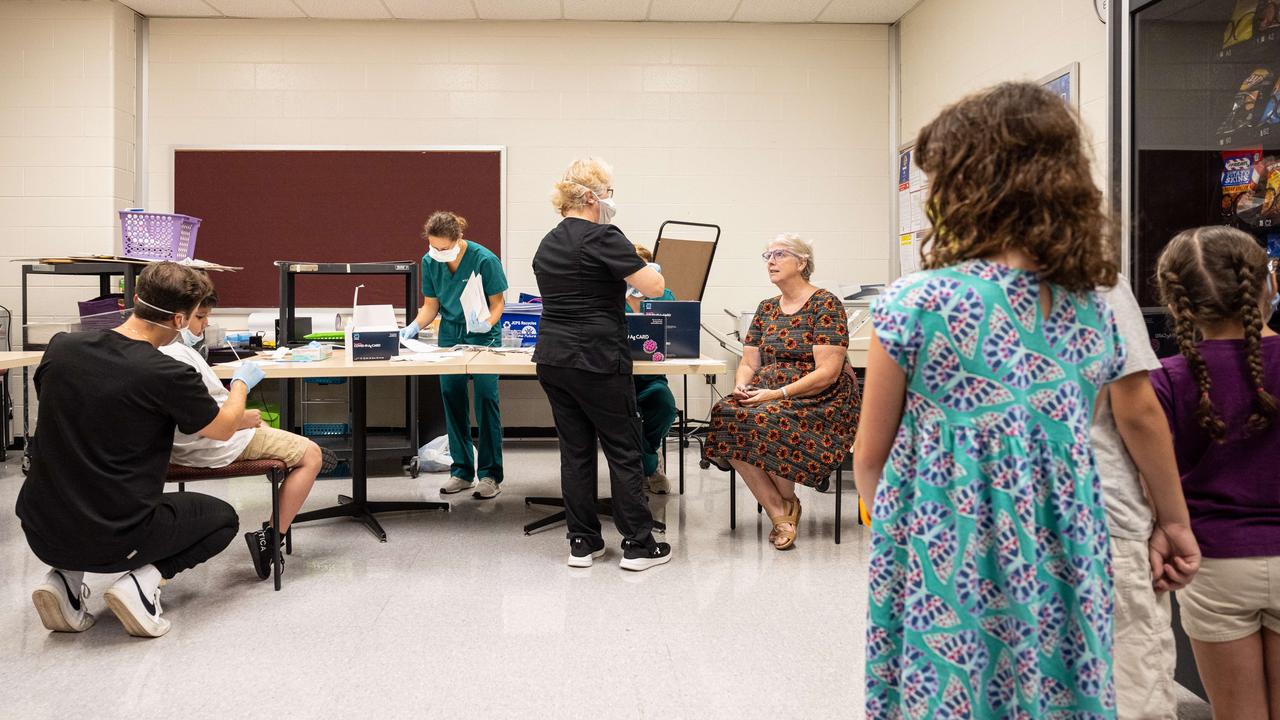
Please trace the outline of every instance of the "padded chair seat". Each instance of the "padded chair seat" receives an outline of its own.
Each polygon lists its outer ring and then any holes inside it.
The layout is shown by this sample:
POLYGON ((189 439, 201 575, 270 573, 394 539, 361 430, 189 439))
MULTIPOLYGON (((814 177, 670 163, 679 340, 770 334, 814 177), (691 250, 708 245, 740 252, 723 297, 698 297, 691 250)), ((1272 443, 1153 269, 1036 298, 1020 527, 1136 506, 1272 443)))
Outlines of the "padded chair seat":
POLYGON ((167 473, 167 480, 171 482, 183 482, 260 475, 266 475, 273 472, 287 473, 288 467, 283 461, 276 459, 261 459, 234 462, 220 468, 201 468, 170 464, 167 473))

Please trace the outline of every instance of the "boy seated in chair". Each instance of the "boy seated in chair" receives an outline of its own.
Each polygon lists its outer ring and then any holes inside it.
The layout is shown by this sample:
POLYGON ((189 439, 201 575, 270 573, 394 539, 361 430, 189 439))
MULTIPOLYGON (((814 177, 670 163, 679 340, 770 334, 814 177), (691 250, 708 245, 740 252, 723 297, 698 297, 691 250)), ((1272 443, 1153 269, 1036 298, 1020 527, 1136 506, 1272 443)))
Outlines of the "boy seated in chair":
MULTIPOLYGON (((175 431, 171 462, 176 465, 204 468, 219 468, 238 461, 273 459, 283 461, 290 470, 280 489, 278 543, 282 540, 309 493, 318 474, 336 467, 337 458, 330 450, 320 448, 314 441, 297 434, 274 428, 262 421, 260 410, 248 409, 232 438, 218 439, 183 432, 181 428, 175 431)), ((189 325, 181 330, 178 340, 160 348, 161 352, 192 367, 199 373, 210 396, 221 407, 230 395, 197 348, 202 342, 210 311, 217 305, 217 292, 212 292, 195 310, 189 325)), ((272 557, 270 519, 258 529, 243 534, 257 575, 262 580, 270 576, 272 557)))

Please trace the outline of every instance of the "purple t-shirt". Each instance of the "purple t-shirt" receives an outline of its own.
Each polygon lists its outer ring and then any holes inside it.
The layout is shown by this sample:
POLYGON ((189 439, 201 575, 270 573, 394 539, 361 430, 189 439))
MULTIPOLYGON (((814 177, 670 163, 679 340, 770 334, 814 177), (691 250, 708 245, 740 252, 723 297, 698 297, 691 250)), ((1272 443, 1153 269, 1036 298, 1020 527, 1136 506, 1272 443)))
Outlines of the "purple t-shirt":
MULTIPOLYGON (((1162 359, 1163 368, 1150 373, 1150 379, 1165 411, 1173 433, 1176 458, 1195 536, 1205 557, 1230 558, 1280 555, 1280 417, 1266 430, 1251 437, 1244 437, 1245 425, 1253 407, 1253 387, 1248 377, 1243 340, 1209 340, 1198 343, 1211 379, 1210 400, 1228 427, 1226 442, 1214 443, 1195 418, 1201 392, 1185 358, 1180 355, 1162 359)), ((1280 336, 1262 338, 1266 390, 1280 398, 1280 336)))

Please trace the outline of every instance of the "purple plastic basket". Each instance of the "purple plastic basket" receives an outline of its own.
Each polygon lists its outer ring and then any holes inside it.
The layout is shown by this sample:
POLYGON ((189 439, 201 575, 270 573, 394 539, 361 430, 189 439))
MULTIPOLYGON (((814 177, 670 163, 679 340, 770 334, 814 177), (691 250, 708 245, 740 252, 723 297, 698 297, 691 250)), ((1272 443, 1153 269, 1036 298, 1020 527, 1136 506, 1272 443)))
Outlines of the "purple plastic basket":
POLYGON ((132 258, 154 260, 177 260, 194 258, 197 234, 201 219, 181 214, 154 213, 123 210, 119 212, 122 235, 123 255, 132 258))

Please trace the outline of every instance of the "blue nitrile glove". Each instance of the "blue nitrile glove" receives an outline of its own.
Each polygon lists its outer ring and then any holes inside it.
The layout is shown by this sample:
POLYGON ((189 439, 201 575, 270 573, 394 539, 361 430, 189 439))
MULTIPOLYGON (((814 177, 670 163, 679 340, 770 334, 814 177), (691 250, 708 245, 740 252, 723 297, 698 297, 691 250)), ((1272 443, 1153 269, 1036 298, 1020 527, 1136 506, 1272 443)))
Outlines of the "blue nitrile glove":
POLYGON ((239 381, 243 382, 246 386, 246 391, 252 390, 266 375, 258 363, 248 360, 244 360, 233 375, 232 382, 239 381))
POLYGON ((469 325, 468 330, 474 333, 487 333, 492 329, 493 325, 488 322, 487 318, 482 318, 477 314, 473 314, 468 324, 469 325))
POLYGON ((420 334, 421 329, 416 320, 411 322, 400 330, 400 339, 414 339, 420 334))

